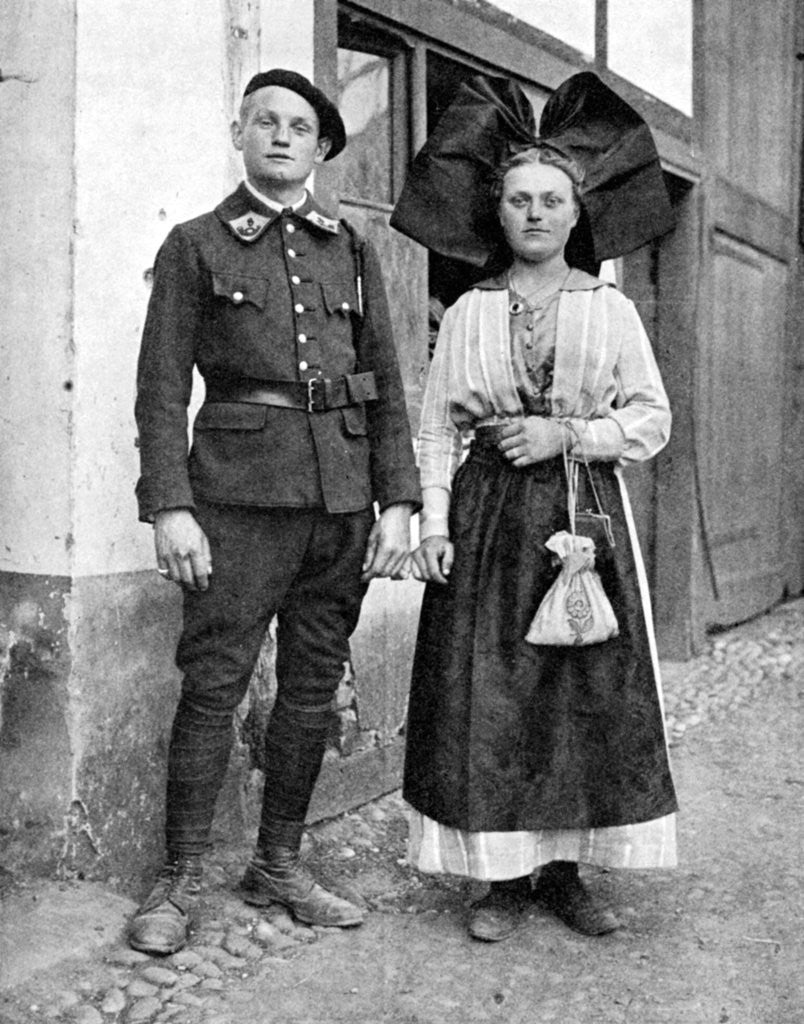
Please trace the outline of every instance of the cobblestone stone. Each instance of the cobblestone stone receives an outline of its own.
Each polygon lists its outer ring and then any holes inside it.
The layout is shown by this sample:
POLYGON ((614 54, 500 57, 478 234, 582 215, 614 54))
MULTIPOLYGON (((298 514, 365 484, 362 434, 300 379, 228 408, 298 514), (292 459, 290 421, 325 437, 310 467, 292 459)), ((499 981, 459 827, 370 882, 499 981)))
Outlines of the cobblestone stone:
POLYGON ((211 961, 203 961, 195 967, 193 974, 202 980, 208 978, 218 978, 223 974, 222 969, 215 963, 211 961))
POLYGON ((138 1000, 132 1004, 128 1012, 126 1020, 132 1024, 142 1024, 151 1020, 160 1009, 161 1005, 160 1000, 153 996, 149 996, 138 1000))
POLYGON ((148 966, 143 969, 140 976, 145 980, 160 987, 170 987, 176 984, 179 979, 179 975, 175 972, 159 966, 148 966))
POLYGON ((221 991, 224 987, 224 983, 221 979, 215 978, 206 978, 201 984, 200 989, 204 991, 221 991))
MULTIPOLYGON (((210 961, 222 969, 233 970, 237 970, 245 967, 246 962, 243 958, 235 956, 218 946, 210 945, 206 945, 197 949, 205 959, 210 961)), ((223 935, 219 941, 223 942, 223 935)))
POLYGON ((185 949, 172 955, 168 960, 171 965, 180 970, 185 969, 191 969, 201 962, 202 958, 196 951, 185 949))
POLYGON ((94 1007, 90 1005, 85 1005, 75 1009, 71 1015, 72 1021, 76 1024, 103 1024, 103 1018, 100 1012, 94 1007))
POLYGON ((111 989, 105 994, 101 1007, 101 1013, 108 1015, 117 1015, 126 1007, 126 997, 124 993, 121 989, 116 987, 111 989))
POLYGON ((159 991, 158 986, 146 981, 141 976, 133 980, 128 988, 128 994, 131 998, 136 999, 150 997, 155 997, 159 991))
POLYGON ((191 1006, 200 1007, 204 1005, 204 1001, 202 997, 192 992, 184 991, 171 996, 171 1001, 182 1004, 186 1006, 191 1006))
POLYGON ((112 964, 116 964, 125 967, 130 967, 138 964, 151 962, 151 958, 147 954, 128 948, 118 948, 109 953, 107 957, 107 961, 112 964))
POLYGON ((705 652, 688 662, 663 664, 664 698, 667 730, 671 746, 679 745, 688 730, 719 719, 740 707, 746 706, 785 680, 804 677, 804 598, 783 605, 753 620, 710 638, 705 652))
POLYGON ((226 935, 223 942, 223 947, 224 951, 232 955, 241 959, 247 959, 251 957, 253 949, 253 945, 245 936, 234 931, 230 931, 226 935))
MULTIPOLYGON (((174 991, 181 991, 189 989, 199 985, 202 979, 199 975, 193 972, 183 973, 174 987, 174 991)), ((199 957, 198 965, 202 963, 199 957)))
POLYGON ((173 1020, 178 1022, 181 1018, 186 1020, 188 1008, 180 1005, 165 1004, 158 1015, 154 1020, 161 1022, 173 1020))

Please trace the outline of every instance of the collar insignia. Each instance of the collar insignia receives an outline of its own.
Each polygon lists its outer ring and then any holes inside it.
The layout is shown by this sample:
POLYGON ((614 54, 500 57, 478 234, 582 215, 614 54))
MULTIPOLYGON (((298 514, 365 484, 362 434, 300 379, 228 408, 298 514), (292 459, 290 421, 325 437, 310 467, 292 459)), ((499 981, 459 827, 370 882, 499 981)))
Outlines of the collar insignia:
POLYGON ((315 210, 311 210, 304 215, 304 219, 308 221, 317 227, 332 234, 338 234, 340 229, 338 221, 325 216, 315 210))
POLYGON ((271 218, 252 211, 232 220, 226 222, 234 235, 242 241, 249 243, 256 241, 264 232, 266 228, 271 222, 271 218))

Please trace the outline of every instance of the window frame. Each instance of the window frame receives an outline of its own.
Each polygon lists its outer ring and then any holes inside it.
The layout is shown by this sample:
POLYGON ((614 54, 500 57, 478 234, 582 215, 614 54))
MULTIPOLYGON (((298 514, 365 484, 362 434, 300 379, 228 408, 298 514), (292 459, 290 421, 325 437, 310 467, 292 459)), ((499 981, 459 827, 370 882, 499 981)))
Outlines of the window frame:
MULTIPOLYGON (((592 63, 577 50, 546 32, 518 20, 482 0, 464 4, 437 0, 420 3, 407 0, 339 0, 338 9, 379 28, 386 27, 390 34, 403 39, 407 31, 416 35, 426 47, 443 48, 443 52, 484 69, 507 73, 551 91, 572 74, 582 70, 592 70, 644 116, 653 129, 688 146, 693 140, 695 119, 610 70, 607 65, 607 0, 596 0, 595 57, 592 63), (539 67, 534 67, 533 48, 540 50, 539 67)), ((693 33, 697 25, 697 0, 693 0, 693 33)), ((693 105, 697 90, 693 68, 693 105)), ((415 45, 414 39, 408 39, 408 45, 415 45)))
POLYGON ((337 88, 337 50, 348 49, 384 58, 389 61, 389 90, 390 94, 389 117, 391 135, 390 178, 391 201, 387 203, 342 193, 340 199, 353 205, 390 212, 400 193, 410 161, 411 149, 409 109, 410 105, 410 65, 411 47, 408 41, 396 33, 384 31, 372 22, 363 22, 356 25, 350 21, 348 10, 339 3, 337 11, 337 29, 335 53, 335 80, 337 88))

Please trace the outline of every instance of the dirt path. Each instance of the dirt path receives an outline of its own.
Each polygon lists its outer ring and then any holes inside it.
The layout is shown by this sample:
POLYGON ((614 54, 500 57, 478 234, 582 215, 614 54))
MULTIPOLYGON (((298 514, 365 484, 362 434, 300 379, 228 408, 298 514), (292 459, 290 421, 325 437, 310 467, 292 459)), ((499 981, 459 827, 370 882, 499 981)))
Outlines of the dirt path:
MULTIPOLYGON (((492 946, 471 941, 464 930, 464 907, 483 887, 460 881, 418 876, 404 864, 405 819, 401 801, 396 794, 314 829, 309 858, 340 878, 342 886, 364 899, 372 911, 365 926, 352 932, 296 930, 286 918, 269 930, 232 892, 249 849, 222 846, 212 863, 204 919, 185 956, 158 963, 136 959, 120 944, 33 972, 24 983, 0 992, 0 1020, 3 1024, 176 1022, 183 1024, 460 1024, 489 1021, 508 1024, 798 1024, 804 1022, 803 948, 800 936, 804 871, 801 861, 804 779, 800 748, 804 681, 804 600, 713 640, 707 656, 668 672, 668 703, 678 740, 673 759, 682 812, 679 818, 680 869, 666 872, 588 872, 587 879, 617 909, 627 927, 603 939, 584 939, 534 907, 522 929, 508 941, 492 946)), ((121 897, 92 890, 91 906, 122 924, 121 897)), ((54 904, 52 921, 59 925, 59 906, 54 904)))

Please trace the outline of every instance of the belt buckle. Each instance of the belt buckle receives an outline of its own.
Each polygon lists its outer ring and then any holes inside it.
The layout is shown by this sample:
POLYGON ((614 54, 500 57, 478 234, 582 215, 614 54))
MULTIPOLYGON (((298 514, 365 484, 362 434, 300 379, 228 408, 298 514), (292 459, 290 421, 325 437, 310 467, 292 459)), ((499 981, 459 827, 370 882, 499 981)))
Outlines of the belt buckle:
POLYGON ((313 378, 307 381, 307 409, 308 413, 326 410, 326 381, 319 378, 313 378), (316 390, 316 385, 320 385, 320 391, 316 390))

